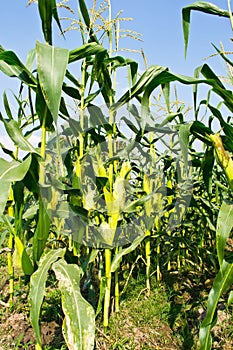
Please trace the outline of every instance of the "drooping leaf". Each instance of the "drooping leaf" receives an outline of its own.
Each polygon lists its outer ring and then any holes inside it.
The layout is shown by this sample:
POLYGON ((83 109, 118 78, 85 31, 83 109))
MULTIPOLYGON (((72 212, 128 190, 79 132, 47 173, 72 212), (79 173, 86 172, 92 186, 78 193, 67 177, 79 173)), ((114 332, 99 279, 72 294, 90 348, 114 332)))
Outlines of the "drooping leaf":
POLYGON ((138 237, 130 244, 130 246, 129 247, 122 249, 115 255, 112 261, 111 266, 111 272, 115 272, 118 269, 119 265, 120 262, 123 256, 128 254, 136 249, 140 243, 144 240, 145 236, 146 235, 142 235, 138 237))
POLYGON ((16 181, 21 181, 25 176, 30 166, 31 160, 31 156, 29 156, 24 162, 14 161, 9 162, 4 159, 0 158, 0 181, 1 185, 0 198, 0 212, 3 213, 5 208, 6 203, 8 199, 9 190, 11 185, 11 182, 16 181))
POLYGON ((10 108, 7 96, 5 90, 3 94, 3 99, 5 110, 9 119, 13 119, 12 113, 10 108))
POLYGON ((63 260, 60 260, 54 263, 52 267, 59 282, 59 287, 62 294, 62 306, 65 317, 63 324, 63 334, 69 349, 90 350, 94 349, 95 323, 95 313, 93 308, 82 296, 80 290, 80 278, 81 270, 78 265, 68 264, 63 260))
POLYGON ((42 43, 37 42, 36 47, 37 69, 40 84, 43 95, 47 105, 52 115, 54 121, 57 121, 61 98, 62 88, 67 66, 68 62, 69 55, 69 51, 66 49, 59 48, 48 45, 40 44, 42 43))
POLYGON ((233 110, 232 92, 226 89, 225 88, 219 79, 210 68, 208 65, 204 64, 200 69, 200 73, 205 77, 203 79, 199 79, 195 78, 172 73, 165 67, 153 65, 146 70, 132 88, 129 89, 111 108, 113 111, 119 108, 128 102, 134 97, 138 98, 140 94, 144 93, 144 105, 148 105, 148 102, 146 103, 150 95, 159 85, 166 84, 176 81, 180 82, 180 83, 189 85, 192 84, 199 84, 204 83, 212 87, 214 92, 223 98, 224 102, 230 110, 233 110))
POLYGON ((59 249, 55 250, 51 250, 42 256, 39 263, 38 268, 32 275, 30 281, 30 290, 29 294, 30 310, 30 315, 31 323, 35 333, 37 344, 41 345, 41 339, 39 323, 40 314, 41 306, 43 301, 47 276, 48 271, 53 263, 59 258, 63 257, 65 253, 65 249, 59 249))
POLYGON ((93 42, 91 43, 89 43, 85 44, 78 48, 70 51, 69 54, 69 63, 71 63, 81 59, 86 58, 92 55, 96 55, 101 53, 105 53, 107 52, 105 48, 101 45, 93 42))
POLYGON ((182 9, 183 32, 184 38, 185 57, 186 57, 188 44, 190 28, 190 19, 191 11, 198 11, 213 15, 217 15, 223 17, 229 17, 229 12, 218 7, 216 5, 209 2, 203 1, 197 1, 187 6, 182 9))
POLYGON ((18 123, 13 119, 3 119, 2 117, 2 120, 5 126, 5 128, 12 141, 14 142, 15 146, 19 147, 21 150, 39 155, 39 153, 24 136, 21 129, 20 128, 18 123))
POLYGON ((1 52, 0 53, 0 70, 5 74, 10 77, 16 77, 18 78, 27 85, 31 86, 34 90, 36 89, 36 85, 37 83, 35 78, 31 73, 23 64, 19 59, 14 52, 10 51, 3 51, 1 52))

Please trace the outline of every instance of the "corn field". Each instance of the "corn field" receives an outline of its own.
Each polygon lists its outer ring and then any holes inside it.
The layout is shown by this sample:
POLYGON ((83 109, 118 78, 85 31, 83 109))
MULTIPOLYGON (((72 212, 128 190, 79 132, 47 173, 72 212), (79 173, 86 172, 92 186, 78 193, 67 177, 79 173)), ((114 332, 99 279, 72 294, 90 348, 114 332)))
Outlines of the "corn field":
MULTIPOLYGON (((44 42, 37 41, 29 52, 25 64, 19 58, 19 54, 0 47, 0 69, 8 78, 20 81, 20 88, 13 96, 17 108, 12 108, 8 91, 3 93, 3 109, 0 113, 1 126, 14 146, 10 147, 0 143, 3 155, 0 159, 0 205, 1 219, 0 254, 6 254, 9 283, 6 307, 14 311, 15 282, 17 274, 26 279, 29 289, 27 299, 31 321, 36 341, 34 345, 36 350, 44 349, 41 333, 41 311, 49 279, 52 275, 56 288, 60 291, 63 314, 62 333, 69 350, 91 350, 96 348, 96 320, 101 319, 103 332, 107 334, 112 313, 120 313, 122 301, 127 293, 128 283, 137 269, 143 274, 145 296, 149 299, 153 288, 151 281, 152 275, 160 284, 165 276, 187 270, 206 275, 210 269, 214 274, 205 309, 205 315, 199 326, 199 350, 213 349, 212 329, 217 321, 219 303, 223 301, 230 310, 233 300, 232 233, 233 221, 233 129, 232 62, 223 47, 214 46, 215 53, 220 56, 229 72, 227 84, 206 63, 196 69, 192 77, 173 73, 166 66, 148 65, 141 74, 138 62, 122 55, 120 44, 123 23, 129 21, 119 13, 113 18, 111 0, 95 1, 89 10, 84 0, 78 0, 79 15, 64 30, 59 13, 61 6, 73 17, 73 11, 66 1, 40 0, 33 5, 38 7, 44 42), (70 30, 78 29, 82 40, 82 45, 71 50, 53 46, 54 24, 63 36, 68 36, 70 30), (176 83, 193 87, 193 106, 185 106, 176 94, 176 83), (123 94, 118 91, 118 80, 123 71, 127 79, 127 86, 123 94), (206 98, 199 98, 199 87, 206 88, 206 98), (214 105, 212 96, 216 96, 219 102, 214 105)), ((229 0, 227 9, 221 9, 209 2, 198 1, 182 8, 182 18, 185 56, 188 49, 191 13, 196 11, 225 18, 233 28, 232 13, 229 0)), ((140 39, 140 33, 125 31, 130 39, 140 39)))

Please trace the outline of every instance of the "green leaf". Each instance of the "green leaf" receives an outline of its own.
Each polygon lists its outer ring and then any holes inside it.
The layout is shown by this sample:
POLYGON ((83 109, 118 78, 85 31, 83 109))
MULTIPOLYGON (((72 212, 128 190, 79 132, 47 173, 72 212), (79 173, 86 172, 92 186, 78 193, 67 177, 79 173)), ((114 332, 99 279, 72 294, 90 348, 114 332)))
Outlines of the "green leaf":
POLYGON ((123 256, 128 254, 136 249, 141 242, 143 241, 146 236, 144 235, 137 237, 130 245, 129 247, 122 249, 115 255, 112 261, 111 266, 111 272, 115 272, 118 269, 119 265, 120 262, 123 256))
POLYGON ((38 5, 39 13, 41 20, 42 24, 42 28, 45 40, 47 43, 52 44, 52 4, 51 0, 38 0, 38 5))
POLYGON ((65 317, 63 324, 63 334, 69 349, 90 350, 94 349, 95 325, 95 313, 93 308, 82 296, 80 290, 80 279, 81 269, 77 265, 71 264, 67 264, 64 260, 60 260, 54 263, 52 267, 59 282, 59 287, 62 294, 62 306, 65 317))
POLYGON ((220 268, 221 270, 223 260, 224 258, 224 252, 226 244, 227 239, 229 236, 231 232, 233 225, 233 203, 225 200, 222 204, 219 212, 217 221, 216 240, 216 244, 217 252, 220 268))
POLYGON ((34 90, 36 87, 37 82, 35 78, 31 73, 23 64, 19 59, 14 52, 10 51, 3 51, 1 52, 0 53, 0 70, 5 74, 10 77, 16 77, 18 78, 27 85, 31 86, 34 90))
POLYGON ((0 158, 0 181, 1 185, 0 198, 0 212, 3 213, 5 208, 6 203, 8 199, 8 196, 12 180, 13 181, 21 181, 25 176, 30 166, 31 160, 31 156, 30 156, 23 162, 13 161, 9 162, 4 159, 0 158))
POLYGON ((44 297, 45 287, 47 276, 48 271, 53 263, 59 258, 63 257, 65 253, 65 249, 58 249, 56 250, 52 250, 42 256, 40 260, 38 268, 32 275, 30 281, 30 286, 29 299, 31 307, 30 310, 30 315, 31 323, 35 333, 37 342, 41 347, 41 340, 39 322, 40 313, 42 302, 44 297))
POLYGON ((40 126, 41 126, 45 127, 47 131, 54 131, 53 118, 49 109, 44 98, 41 88, 39 83, 38 82, 37 89, 35 105, 37 114, 40 121, 40 126))
POLYGON ((13 119, 2 119, 3 122, 5 126, 5 128, 12 141, 14 142, 15 146, 19 147, 22 150, 27 152, 34 153, 38 155, 40 155, 36 150, 24 136, 20 128, 18 123, 13 119))
POLYGON ((36 56, 36 52, 35 48, 33 49, 31 49, 28 53, 26 63, 26 67, 30 72, 33 68, 33 65, 35 61, 36 56))
POLYGON ((70 51, 69 54, 69 63, 71 63, 81 59, 86 58, 92 55, 96 55, 102 53, 106 53, 107 51, 103 46, 94 42, 90 43, 85 44, 78 48, 70 51))
POLYGON ((87 7, 84 0, 79 0, 79 5, 83 19, 87 28, 89 36, 90 36, 90 40, 93 41, 98 42, 98 40, 95 34, 94 33, 93 29, 91 25, 91 22, 87 7))
POLYGON ((42 24, 42 28, 44 35, 45 41, 51 45, 52 43, 52 18, 54 18, 62 34, 62 30, 57 10, 57 7, 56 0, 38 0, 38 7, 41 20, 42 24))
POLYGON ((208 297, 208 300, 206 316, 201 325, 199 334, 200 346, 200 350, 211 350, 212 346, 212 338, 210 332, 215 323, 215 316, 218 302, 223 293, 227 291, 232 286, 233 282, 233 264, 229 264, 224 259, 222 265, 222 270, 218 272, 218 273, 214 280, 213 285, 208 297))
POLYGON ((150 193, 150 194, 131 202, 125 207, 123 211, 125 212, 123 213, 131 213, 135 212, 135 211, 152 197, 153 197, 155 193, 153 192, 154 193, 150 193))
POLYGON ((198 121, 194 121, 191 126, 190 128, 190 132, 196 137, 208 145, 211 145, 211 143, 208 137, 208 135, 209 135, 213 134, 212 130, 204 125, 203 123, 198 121))
POLYGON ((87 8, 84 0, 79 0, 79 4, 82 15, 85 23, 88 29, 89 27, 90 29, 90 19, 89 15, 88 10, 87 8))
POLYGON ((227 304, 229 308, 229 306, 233 303, 233 290, 231 291, 230 291, 227 304))
POLYGON ((203 175, 203 179, 208 193, 211 194, 212 192, 212 177, 214 162, 214 148, 212 147, 207 147, 203 158, 201 166, 203 175))
MULTIPOLYGON (((44 251, 44 250, 49 234, 51 222, 51 218, 48 212, 48 210, 46 206, 46 200, 45 202, 41 196, 39 199, 39 214, 37 222, 37 226, 33 237, 33 258, 36 265, 39 261, 44 251)), ((43 190, 42 188, 41 186, 41 190, 43 190)))
POLYGON ((223 51, 218 49, 214 44, 212 44, 213 46, 220 55, 229 65, 233 67, 233 62, 225 55, 224 55, 223 51))
POLYGON ((188 167, 188 156, 189 144, 189 140, 190 130, 191 124, 181 124, 179 128, 179 138, 181 150, 183 162, 186 170, 188 167))
POLYGON ((186 58, 188 44, 190 27, 190 15, 192 10, 197 11, 198 11, 213 15, 217 15, 223 17, 229 17, 229 12, 225 10, 221 9, 215 5, 211 3, 203 1, 197 1, 183 8, 182 11, 183 30, 185 50, 184 49, 185 55, 186 58))
POLYGON ((45 100, 55 122, 57 121, 58 114, 60 105, 62 88, 67 66, 68 62, 69 52, 67 49, 64 49, 42 44, 37 42, 36 46, 37 68, 41 89, 45 100))
POLYGON ((30 275, 34 272, 34 268, 30 258, 29 257, 25 248, 25 246, 21 240, 18 236, 15 236, 14 238, 15 242, 15 246, 17 253, 17 257, 20 264, 20 266, 23 271, 25 275, 30 275))
POLYGON ((8 234, 9 233, 7 229, 3 231, 0 233, 0 248, 2 246, 8 234))

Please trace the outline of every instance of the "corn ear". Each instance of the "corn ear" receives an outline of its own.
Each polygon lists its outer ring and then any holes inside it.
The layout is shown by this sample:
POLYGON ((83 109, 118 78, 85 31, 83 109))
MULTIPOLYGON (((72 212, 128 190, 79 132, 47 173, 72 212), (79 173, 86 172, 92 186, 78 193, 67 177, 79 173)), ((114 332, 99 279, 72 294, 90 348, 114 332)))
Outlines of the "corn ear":
POLYGON ((227 178, 230 187, 233 191, 233 161, 230 155, 225 149, 222 142, 221 136, 218 134, 212 134, 208 136, 211 141, 213 144, 215 151, 216 156, 216 160, 223 170, 227 178))

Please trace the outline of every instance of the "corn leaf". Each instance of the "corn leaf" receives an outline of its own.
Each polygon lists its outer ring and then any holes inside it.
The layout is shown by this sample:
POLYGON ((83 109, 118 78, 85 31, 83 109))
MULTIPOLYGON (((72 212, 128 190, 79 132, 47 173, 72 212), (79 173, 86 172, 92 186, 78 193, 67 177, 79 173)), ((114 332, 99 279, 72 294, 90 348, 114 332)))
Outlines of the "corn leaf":
POLYGON ((14 238, 15 242, 15 246, 17 254, 17 260, 19 263, 19 267, 21 268, 25 275, 30 275, 34 272, 34 268, 30 258, 29 257, 25 248, 25 246, 21 240, 18 236, 15 236, 14 238))
POLYGON ((38 5, 39 13, 41 20, 42 24, 42 28, 45 40, 47 43, 52 44, 52 8, 51 4, 52 4, 51 0, 38 0, 38 5))
POLYGON ((41 20, 42 24, 42 28, 44 36, 46 42, 52 45, 52 18, 54 18, 61 32, 62 32, 62 30, 57 10, 56 0, 38 0, 38 5, 39 13, 41 20))
POLYGON ((148 105, 148 100, 151 93, 160 85, 162 85, 177 81, 183 84, 188 84, 186 85, 204 83, 212 87, 214 92, 223 98, 224 102, 229 109, 233 112, 232 91, 226 90, 221 82, 208 65, 204 64, 203 66, 199 68, 199 72, 205 77, 203 79, 199 79, 195 78, 172 73, 165 67, 153 65, 147 69, 131 89, 130 89, 110 108, 114 111, 130 101, 134 97, 138 98, 140 94, 144 93, 143 100, 144 107, 148 105))
POLYGON ((14 52, 10 51, 5 51, 5 50, 1 52, 0 53, 0 70, 5 74, 10 77, 16 77, 18 78, 27 85, 31 86, 34 90, 35 89, 37 83, 35 78, 31 73, 23 64, 19 59, 14 52))
MULTIPOLYGON (((44 201, 42 197, 40 197, 39 202, 39 214, 38 218, 37 225, 33 238, 33 253, 34 263, 38 263, 44 251, 45 246, 47 241, 50 229, 51 222, 51 218, 49 214, 48 210, 46 206, 46 201, 44 201)), ((41 190, 43 190, 42 187, 41 190)))
POLYGON ((203 158, 201 166, 203 175, 203 179, 208 193, 211 194, 212 192, 212 177, 214 162, 214 151, 213 147, 207 147, 203 158))
POLYGON ((62 88, 68 62, 69 52, 67 49, 64 49, 42 44, 37 42, 36 46, 37 68, 41 89, 45 100, 55 122, 57 121, 58 114, 60 105, 62 88))
POLYGON ((9 162, 4 159, 0 158, 0 181, 1 185, 0 198, 0 212, 3 213, 5 208, 6 203, 8 199, 9 190, 11 185, 12 180, 13 181, 21 181, 25 176, 30 166, 31 160, 31 156, 30 156, 23 162, 13 161, 9 162))
POLYGON ((233 203, 225 200, 222 204, 218 215, 217 225, 216 236, 216 242, 217 252, 220 268, 221 269, 224 257, 224 252, 226 244, 227 239, 229 236, 231 232, 233 225, 233 203))
POLYGON ((40 260, 38 268, 32 275, 30 281, 30 286, 29 299, 31 307, 30 310, 30 315, 31 323, 33 327, 35 333, 37 344, 41 345, 41 339, 39 323, 40 312, 42 303, 44 297, 45 287, 47 276, 48 271, 53 263, 59 258, 63 257, 66 251, 62 249, 58 249, 56 250, 52 250, 42 256, 40 260))
POLYGON ((217 305, 221 295, 229 289, 233 283, 233 265, 223 260, 222 265, 222 269, 218 273, 214 280, 213 285, 208 297, 208 300, 206 316, 201 325, 199 334, 200 346, 200 350, 212 350, 212 338, 210 332, 216 321, 216 316, 215 318, 216 313, 217 305))
POLYGON ((85 24, 88 30, 89 36, 90 36, 90 40, 93 41, 98 42, 98 40, 95 34, 94 33, 93 29, 91 25, 91 22, 87 7, 86 8, 86 4, 84 0, 79 0, 79 5, 82 16, 85 24))
POLYGON ((197 1, 187 6, 182 9, 182 19, 183 27, 184 43, 184 47, 185 57, 186 57, 188 45, 189 36, 190 28, 190 19, 191 11, 198 11, 213 15, 217 15, 223 17, 229 17, 229 12, 220 8, 213 4, 209 2, 201 1, 197 1))
POLYGON ((90 350, 94 349, 95 321, 95 313, 92 307, 82 296, 80 290, 80 279, 81 269, 77 265, 71 264, 67 264, 64 260, 60 260, 54 263, 52 267, 59 282, 59 287, 62 294, 62 306, 65 316, 63 324, 63 334, 69 349, 90 350))
POLYGON ((223 59, 232 67, 233 67, 233 62, 224 54, 222 50, 220 50, 213 44, 212 44, 213 46, 223 59))
POLYGON ((183 160, 185 169, 187 170, 188 166, 188 156, 189 144, 189 140, 190 130, 191 124, 183 124, 185 125, 180 125, 179 130, 179 137, 180 145, 181 149, 182 159, 183 160))
POLYGON ((136 249, 140 243, 144 240, 145 236, 146 235, 142 235, 138 237, 130 244, 130 246, 129 247, 122 249, 115 255, 112 261, 111 266, 111 272, 115 272, 118 268, 121 260, 123 256, 128 254, 136 249))
POLYGON ((6 119, 0 118, 3 122, 5 126, 5 128, 12 141, 14 142, 15 146, 19 147, 21 150, 32 153, 39 154, 36 150, 24 136, 20 128, 18 123, 13 119, 6 119))
POLYGON ((89 56, 107 52, 106 50, 102 45, 92 42, 93 43, 89 43, 85 44, 78 48, 70 51, 69 54, 69 63, 71 63, 84 58, 89 57, 89 56))

